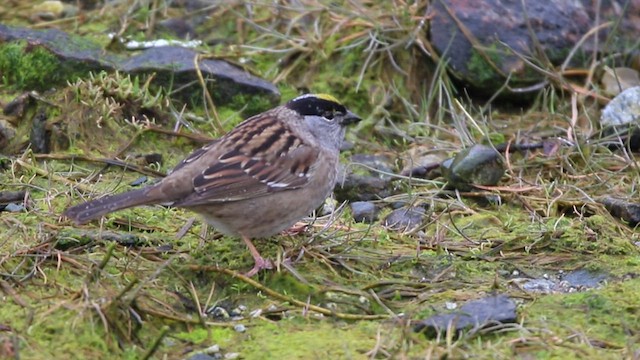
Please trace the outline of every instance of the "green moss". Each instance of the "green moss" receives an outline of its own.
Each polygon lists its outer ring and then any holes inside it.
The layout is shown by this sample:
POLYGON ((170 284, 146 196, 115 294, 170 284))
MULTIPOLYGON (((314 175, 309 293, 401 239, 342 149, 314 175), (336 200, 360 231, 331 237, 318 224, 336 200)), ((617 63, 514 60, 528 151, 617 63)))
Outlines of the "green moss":
POLYGON ((497 45, 494 44, 488 47, 483 50, 473 49, 467 65, 469 73, 473 75, 474 86, 478 86, 485 85, 493 88, 500 85, 501 80, 497 80, 498 75, 492 65, 488 63, 485 57, 487 57, 499 68, 502 61, 502 56, 497 53, 497 45))
POLYGON ((218 344, 221 346, 227 346, 232 340, 237 333, 232 329, 228 328, 218 328, 214 327, 209 329, 201 328, 197 328, 190 331, 177 332, 171 336, 181 340, 188 341, 194 344, 200 344, 213 343, 218 344))
POLYGON ((488 134, 488 138, 487 141, 483 144, 490 145, 504 144, 507 140, 505 134, 495 132, 491 132, 488 134))
POLYGON ((499 89, 507 79, 501 75, 509 76, 510 82, 513 86, 521 86, 540 80, 540 75, 528 66, 520 70, 520 61, 510 50, 504 49, 504 45, 493 43, 481 49, 473 48, 471 55, 467 64, 467 73, 465 80, 470 81, 474 87, 479 89, 486 88, 499 89), (516 70, 520 71, 512 71, 512 67, 516 70), (509 63, 514 62, 515 66, 509 63))
POLYGON ((77 78, 86 72, 82 64, 63 62, 55 55, 48 50, 40 46, 33 46, 24 41, 5 43, 0 46, 0 71, 3 83, 16 88, 21 89, 47 90, 54 86, 77 78))
MULTIPOLYGON (((79 310, 83 306, 78 303, 69 302, 67 307, 59 307, 57 302, 51 298, 47 301, 32 301, 27 297, 22 298, 32 303, 30 308, 24 308, 7 299, 0 308, 0 317, 5 325, 10 325, 14 332, 19 335, 20 358, 33 359, 46 359, 57 358, 63 353, 67 359, 76 359, 99 358, 108 353, 120 353, 117 339, 105 329, 104 325, 97 317, 93 318, 93 310, 84 311, 76 311, 75 306, 79 310), (33 313, 47 312, 47 316, 39 317, 32 317, 33 313)), ((37 294, 51 296, 54 292, 43 290, 37 294)), ((64 276, 71 276, 67 272, 64 276)), ((139 353, 139 349, 133 353, 139 353)))
POLYGON ((614 235, 616 224, 599 215, 595 215, 590 217, 586 218, 584 222, 574 219, 564 218, 559 221, 552 221, 548 222, 550 232, 548 234, 554 245, 560 248, 569 249, 580 252, 600 254, 631 254, 638 251, 627 239, 614 235))
POLYGON ((553 331, 560 337, 569 336, 573 329, 579 328, 584 330, 583 335, 594 341, 604 341, 612 345, 624 348, 628 340, 626 330, 629 324, 640 324, 640 297, 639 290, 640 281, 636 279, 624 283, 610 284, 606 288, 579 293, 559 295, 541 298, 524 309, 524 314, 532 326, 542 325, 553 331), (568 327, 564 324, 572 324, 568 327))
POLYGON ((378 324, 371 322, 361 322, 350 324, 329 321, 307 320, 299 319, 284 320, 277 323, 263 323, 259 326, 250 330, 251 340, 237 343, 228 350, 233 351, 240 351, 243 356, 248 359, 268 358, 275 359, 308 359, 312 358, 323 359, 356 359, 363 358, 368 350, 372 349, 375 344, 375 340, 378 324))

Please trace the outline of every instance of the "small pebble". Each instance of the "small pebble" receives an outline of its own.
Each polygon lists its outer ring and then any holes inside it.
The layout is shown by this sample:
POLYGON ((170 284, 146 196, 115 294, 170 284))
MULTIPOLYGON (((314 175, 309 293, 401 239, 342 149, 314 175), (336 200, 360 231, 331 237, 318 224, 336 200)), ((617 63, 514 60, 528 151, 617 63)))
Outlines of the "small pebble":
POLYGON ((639 125, 640 121, 640 85, 626 89, 612 99, 604 108, 601 113, 600 122, 604 139, 609 147, 616 148, 623 146, 629 146, 631 151, 636 151, 640 146, 640 130, 639 125))
POLYGON ((425 213, 424 208, 418 207, 411 207, 407 208, 403 208, 394 210, 387 216, 383 222, 383 225, 390 230, 405 232, 409 232, 414 230, 422 224, 425 213))
POLYGON ((228 353, 224 355, 225 360, 226 359, 236 359, 240 357, 240 354, 238 353, 228 353))
POLYGON ((338 309, 338 305, 334 302, 330 302, 326 303, 326 308, 332 310, 336 310, 338 309))
POLYGON ((351 212, 353 217, 356 222, 373 223, 377 218, 377 211, 376 207, 372 202, 364 201, 358 201, 350 203, 351 212))
POLYGON ((522 285, 522 289, 528 292, 538 293, 549 294, 553 292, 556 286, 555 282, 550 280, 542 279, 531 279, 522 285))
POLYGON ((209 309, 206 313, 216 318, 224 319, 228 319, 230 316, 227 310, 222 307, 218 306, 216 306, 211 309, 209 309))
POLYGON ((332 214, 336 210, 339 205, 337 201, 330 197, 328 198, 327 198, 323 204, 322 208, 320 211, 321 215, 327 215, 332 214))
POLYGON ((14 203, 9 203, 4 207, 3 211, 12 212, 21 212, 26 210, 22 203, 18 204, 14 203))
POLYGON ((445 302, 445 308, 448 310, 453 310, 457 308, 457 304, 454 302, 445 302))
POLYGON ((236 317, 241 316, 244 311, 237 307, 233 309, 232 308, 229 312, 229 315, 232 317, 236 317))
POLYGON ((203 350, 203 353, 208 354, 212 354, 219 353, 220 351, 220 346, 216 344, 213 345, 203 350))
POLYGON ((243 333, 247 330, 246 329, 245 325, 241 324, 236 324, 235 326, 234 324, 234 329, 236 332, 243 333))

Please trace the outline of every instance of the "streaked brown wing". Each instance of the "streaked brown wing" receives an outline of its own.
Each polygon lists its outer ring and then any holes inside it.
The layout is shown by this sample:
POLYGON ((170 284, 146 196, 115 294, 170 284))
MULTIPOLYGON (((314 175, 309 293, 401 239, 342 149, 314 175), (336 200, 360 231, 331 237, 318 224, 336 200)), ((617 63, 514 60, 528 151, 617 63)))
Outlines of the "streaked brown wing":
POLYGON ((207 157, 214 152, 221 155, 215 156, 202 172, 193 179, 194 192, 183 199, 175 203, 176 206, 186 207, 218 202, 234 201, 262 196, 271 192, 288 190, 298 188, 307 184, 314 169, 311 165, 315 163, 318 156, 317 150, 305 144, 285 126, 268 117, 247 120, 203 153, 193 154, 185 160, 186 163, 206 161, 207 157))

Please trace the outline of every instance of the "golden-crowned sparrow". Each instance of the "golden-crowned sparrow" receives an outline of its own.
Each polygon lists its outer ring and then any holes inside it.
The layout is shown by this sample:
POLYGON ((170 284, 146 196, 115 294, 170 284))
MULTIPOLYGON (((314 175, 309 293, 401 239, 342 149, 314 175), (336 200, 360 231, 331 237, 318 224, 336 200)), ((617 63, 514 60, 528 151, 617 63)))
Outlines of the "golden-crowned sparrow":
POLYGON ((224 234, 242 237, 256 262, 247 275, 252 276, 260 270, 271 267, 271 262, 262 258, 250 239, 271 236, 289 227, 319 206, 331 192, 336 181, 339 151, 344 138, 345 126, 361 120, 334 97, 326 94, 306 94, 293 99, 285 104, 249 118, 222 137, 193 152, 173 169, 171 173, 160 181, 144 188, 101 198, 70 207, 62 214, 77 224, 81 224, 118 210, 143 205, 170 203, 174 206, 189 209, 203 216, 208 223, 224 234))

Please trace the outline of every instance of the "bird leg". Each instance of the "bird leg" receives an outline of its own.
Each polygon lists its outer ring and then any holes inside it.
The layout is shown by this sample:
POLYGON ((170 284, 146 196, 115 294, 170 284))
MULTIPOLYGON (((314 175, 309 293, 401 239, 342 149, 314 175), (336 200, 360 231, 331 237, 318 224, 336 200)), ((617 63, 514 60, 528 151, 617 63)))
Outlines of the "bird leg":
POLYGON ((247 277, 251 277, 258 273, 261 270, 268 269, 272 269, 273 265, 271 261, 262 257, 256 248, 248 237, 241 235, 242 238, 250 252, 254 260, 254 267, 250 271, 245 274, 247 277))

